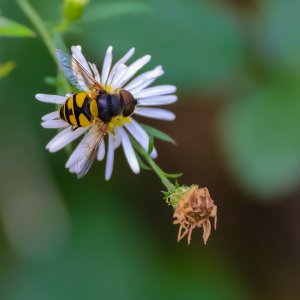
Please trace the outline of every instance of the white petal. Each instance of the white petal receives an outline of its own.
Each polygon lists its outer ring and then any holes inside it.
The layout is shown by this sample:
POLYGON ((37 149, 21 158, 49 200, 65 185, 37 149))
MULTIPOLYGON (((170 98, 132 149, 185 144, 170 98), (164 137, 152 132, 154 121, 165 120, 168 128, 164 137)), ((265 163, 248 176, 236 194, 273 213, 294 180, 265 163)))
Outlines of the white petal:
POLYGON ((153 147, 153 150, 150 155, 151 158, 155 159, 159 156, 158 155, 157 151, 155 147, 153 147))
POLYGON ((76 173, 78 168, 77 167, 75 163, 74 165, 73 165, 69 168, 69 172, 72 173, 76 173))
POLYGON ((98 152, 97 155, 97 159, 98 161, 102 161, 104 159, 105 155, 105 143, 104 138, 103 140, 99 146, 98 152))
POLYGON ((113 88, 117 88, 119 87, 119 83, 125 75, 128 69, 128 67, 124 64, 123 64, 119 66, 118 70, 115 75, 112 81, 111 85, 113 88))
POLYGON ((144 82, 149 80, 150 79, 155 78, 155 79, 162 75, 163 75, 164 71, 163 72, 162 66, 158 66, 152 70, 141 74, 134 79, 128 84, 124 87, 124 89, 130 91, 137 88, 139 86, 143 84, 144 82))
POLYGON ((116 62, 111 71, 108 77, 107 81, 107 85, 111 85, 114 77, 118 72, 119 67, 124 64, 131 58, 135 51, 135 48, 131 48, 120 60, 116 62))
POLYGON ((44 128, 64 128, 68 126, 69 126, 69 124, 63 120, 59 119, 57 120, 48 120, 41 123, 41 126, 44 128))
POLYGON ((138 101, 138 104, 145 106, 158 105, 165 105, 173 103, 177 101, 177 96, 175 95, 166 95, 162 96, 158 96, 143 98, 138 101))
POLYGON ((111 177, 113 169, 114 159, 114 145, 113 138, 109 133, 108 138, 108 144, 107 157, 106 164, 105 175, 105 179, 108 181, 111 177))
POLYGON ((56 112, 52 112, 47 114, 42 117, 42 121, 53 120, 59 118, 60 118, 59 111, 54 111, 56 112))
POLYGON ((135 121, 131 118, 131 122, 130 123, 126 123, 125 126, 126 128, 130 133, 140 144, 146 151, 148 151, 149 141, 149 137, 146 131, 135 121))
POLYGON ((118 130, 121 135, 122 139, 123 150, 130 167, 135 174, 139 173, 140 172, 140 168, 136 155, 129 138, 127 134, 123 128, 122 127, 118 127, 118 130))
MULTIPOLYGON (((131 117, 131 122, 125 124, 125 127, 130 133, 144 149, 148 152, 149 146, 149 136, 147 132, 133 119, 131 117)), ((157 154, 156 150, 153 149, 152 154, 155 156, 157 156, 157 154)))
POLYGON ((136 95, 140 93, 140 91, 151 85, 156 79, 157 78, 153 78, 149 79, 144 82, 138 86, 134 88, 129 90, 135 98, 137 98, 136 95))
MULTIPOLYGON (((83 150, 83 146, 84 142, 83 143, 84 137, 82 140, 73 151, 69 158, 68 159, 65 165, 66 168, 70 168, 75 165, 76 165, 76 162, 80 156, 83 150)), ((75 168, 72 169, 75 171, 75 168)), ((72 174, 71 170, 71 168, 70 171, 72 174)))
POLYGON ((92 127, 89 131, 84 137, 73 152, 66 164, 66 167, 70 169, 68 170, 72 173, 76 173, 80 177, 84 176, 92 165, 93 161, 95 157, 90 157, 91 153, 90 151, 95 145, 98 146, 98 144, 94 144, 99 141, 99 133, 96 127, 92 127))
POLYGON ((36 94, 35 97, 38 100, 42 102, 57 104, 64 104, 67 99, 67 97, 58 95, 40 94, 36 94))
POLYGON ((91 69, 94 75, 95 76, 93 76, 96 81, 100 83, 100 75, 97 68, 95 64, 91 63, 89 63, 91 69))
POLYGON ((121 135, 120 134, 117 130, 115 130, 114 141, 114 149, 116 149, 121 145, 122 139, 121 135))
POLYGON ((175 115, 174 113, 167 110, 162 109, 158 108, 137 107, 136 107, 134 114, 136 114, 142 116, 151 118, 164 120, 171 121, 175 119, 175 115))
POLYGON ((72 46, 71 49, 73 55, 78 61, 85 69, 91 76, 92 74, 92 73, 90 69, 89 65, 86 59, 82 53, 81 51, 81 47, 78 45, 76 46, 72 46))
MULTIPOLYGON (((86 72, 92 76, 93 76, 90 66, 91 64, 86 60, 81 51, 81 47, 79 46, 72 46, 71 49, 73 57, 81 64, 86 71, 86 72)), ((80 72, 75 71, 73 72, 76 78, 77 84, 77 86, 79 89, 84 91, 89 89, 83 76, 80 72)))
POLYGON ((85 152, 88 151, 87 145, 87 141, 93 139, 94 135, 94 133, 92 129, 90 129, 85 135, 77 146, 72 153, 67 161, 65 165, 66 169, 72 167, 75 163, 76 167, 74 170, 75 173, 78 168, 78 161, 82 155, 84 155, 85 152))
POLYGON ((51 152, 55 152, 61 149, 73 141, 85 132, 88 128, 89 127, 80 127, 73 131, 71 125, 60 132, 46 145, 46 149, 47 149, 51 152))
POLYGON ((129 81, 142 67, 150 61, 151 57, 150 55, 147 55, 139 59, 130 65, 126 73, 122 79, 119 84, 119 87, 121 87, 129 81))
POLYGON ((106 85, 106 83, 109 73, 112 61, 112 51, 113 47, 111 46, 109 46, 106 53, 103 64, 102 73, 102 77, 101 75, 102 80, 102 84, 105 85, 106 85))
POLYGON ((145 89, 139 92, 134 96, 138 99, 139 99, 147 97, 157 96, 169 94, 176 92, 176 87, 172 85, 159 85, 161 86, 156 86, 145 89))
POLYGON ((77 73, 76 76, 77 83, 76 87, 81 91, 87 91, 89 90, 89 86, 86 83, 83 77, 80 73, 77 73))

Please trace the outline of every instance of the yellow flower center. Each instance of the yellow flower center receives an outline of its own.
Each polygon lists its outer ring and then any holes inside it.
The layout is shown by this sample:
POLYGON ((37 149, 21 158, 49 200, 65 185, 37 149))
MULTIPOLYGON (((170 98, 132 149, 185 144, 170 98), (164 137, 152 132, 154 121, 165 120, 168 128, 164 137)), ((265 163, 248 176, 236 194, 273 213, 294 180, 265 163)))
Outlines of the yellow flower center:
POLYGON ((114 88, 110 85, 105 85, 104 88, 106 93, 111 94, 118 94, 120 90, 119 88, 114 88))
POLYGON ((107 132, 110 134, 114 134, 114 131, 115 127, 119 127, 119 126, 123 127, 126 123, 130 123, 131 121, 130 117, 117 116, 113 118, 112 118, 111 122, 108 125, 107 132))
POLYGON ((110 93, 112 89, 112 87, 108 85, 105 86, 105 91, 108 93, 110 93))

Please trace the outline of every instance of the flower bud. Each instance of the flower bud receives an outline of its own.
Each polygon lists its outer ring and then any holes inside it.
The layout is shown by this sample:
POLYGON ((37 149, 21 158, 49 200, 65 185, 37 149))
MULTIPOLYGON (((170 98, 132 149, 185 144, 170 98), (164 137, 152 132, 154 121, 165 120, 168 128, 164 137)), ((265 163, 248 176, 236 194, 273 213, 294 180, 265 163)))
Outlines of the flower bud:
POLYGON ((207 188, 200 188, 196 185, 192 185, 191 187, 177 185, 172 193, 167 196, 167 202, 174 207, 175 210, 173 216, 174 220, 173 224, 179 224, 178 241, 187 236, 188 244, 190 244, 192 232, 195 228, 203 227, 203 238, 205 245, 211 233, 211 227, 210 218, 214 218, 214 227, 216 230, 217 216, 217 207, 211 197, 207 188))
POLYGON ((83 12, 89 1, 90 0, 65 0, 63 6, 63 11, 65 19, 66 19, 69 21, 73 21, 78 20, 81 16, 83 12))

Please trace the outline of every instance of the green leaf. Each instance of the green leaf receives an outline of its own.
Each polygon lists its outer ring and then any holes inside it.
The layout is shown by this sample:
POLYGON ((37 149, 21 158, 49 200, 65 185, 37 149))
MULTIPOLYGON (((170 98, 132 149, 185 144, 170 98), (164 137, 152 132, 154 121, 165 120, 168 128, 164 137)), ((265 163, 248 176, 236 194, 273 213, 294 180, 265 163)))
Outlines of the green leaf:
POLYGON ((261 198, 278 197, 290 191, 294 188, 299 185, 300 179, 300 90, 299 78, 291 78, 285 73, 278 78, 274 78, 268 83, 266 83, 249 97, 236 102, 232 103, 224 115, 221 127, 222 132, 223 146, 227 154, 228 167, 242 187, 249 192, 261 198))
POLYGON ((164 196, 164 199, 171 193, 166 191, 161 191, 164 196))
POLYGON ((1 78, 5 77, 11 73, 11 72, 15 67, 15 62, 13 61, 8 61, 8 62, 1 64, 0 65, 0 78, 1 78))
POLYGON ((109 2, 103 3, 92 4, 87 7, 83 16, 79 22, 88 23, 96 22, 115 17, 119 17, 123 15, 130 14, 138 14, 147 12, 151 10, 150 6, 144 3, 138 2, 109 2))
POLYGON ((173 173, 168 173, 164 172, 165 176, 169 178, 175 179, 180 177, 184 174, 182 173, 177 173, 171 174, 173 173))
POLYGON ((1 36, 8 37, 33 37, 36 35, 35 34, 32 30, 25 26, 0 16, 0 38, 1 36))
POLYGON ((138 153, 136 151, 136 154, 139 164, 141 168, 148 171, 152 169, 147 165, 146 165, 138 153))
POLYGON ((151 126, 143 124, 140 125, 148 132, 148 134, 151 136, 164 141, 172 143, 175 145, 177 144, 174 139, 167 134, 151 126))
POLYGON ((148 154, 151 154, 153 150, 154 146, 154 139, 152 135, 150 135, 148 149, 148 154))

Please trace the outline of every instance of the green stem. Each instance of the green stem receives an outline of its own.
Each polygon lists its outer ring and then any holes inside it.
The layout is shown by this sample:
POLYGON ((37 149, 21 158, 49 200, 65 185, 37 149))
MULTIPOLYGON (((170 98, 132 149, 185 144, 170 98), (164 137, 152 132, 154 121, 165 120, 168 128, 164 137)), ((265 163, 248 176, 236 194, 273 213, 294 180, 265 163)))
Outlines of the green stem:
MULTIPOLYGON (((41 37, 50 54, 53 58, 56 65, 57 61, 55 54, 55 50, 56 48, 55 46, 54 37, 52 38, 49 31, 45 25, 45 24, 42 19, 34 9, 29 3, 27 0, 17 0, 17 2, 20 7, 24 13, 33 24, 41 37)), ((57 78, 61 85, 63 90, 58 92, 60 93, 58 94, 66 94, 69 90, 70 92, 70 86, 68 82, 64 76, 62 74, 60 70, 58 72, 57 78)))
POLYGON ((55 61, 56 64, 55 50, 55 46, 51 37, 44 23, 41 18, 27 0, 17 0, 17 2, 20 7, 24 13, 30 20, 40 35, 51 55, 55 61))
POLYGON ((134 147, 138 152, 148 163, 153 170, 161 180, 164 185, 167 189, 168 191, 172 191, 174 190, 174 186, 172 182, 166 177, 165 173, 152 159, 149 155, 134 138, 131 138, 131 141, 134 147))
POLYGON ((55 28, 56 31, 62 33, 60 32, 65 32, 69 27, 70 25, 70 21, 65 18, 63 18, 63 19, 55 28))

